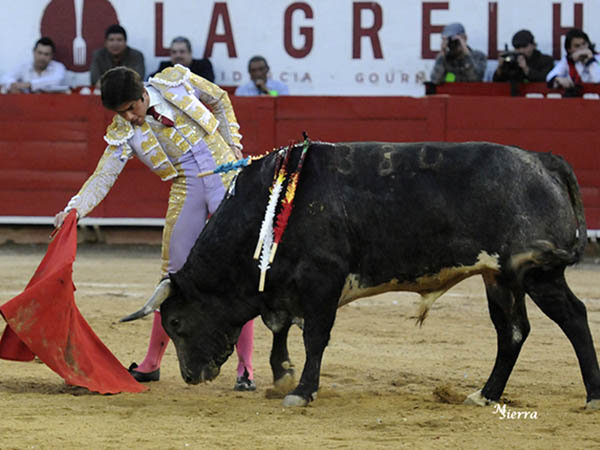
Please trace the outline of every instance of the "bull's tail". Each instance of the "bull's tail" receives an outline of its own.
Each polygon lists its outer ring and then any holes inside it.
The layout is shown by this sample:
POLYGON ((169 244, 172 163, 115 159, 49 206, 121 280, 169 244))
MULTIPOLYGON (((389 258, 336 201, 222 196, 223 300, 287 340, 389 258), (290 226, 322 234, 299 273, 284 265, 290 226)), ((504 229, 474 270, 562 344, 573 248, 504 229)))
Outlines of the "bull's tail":
POLYGON ((566 186, 577 224, 577 238, 572 248, 568 249, 557 248, 554 244, 548 241, 536 241, 528 251, 512 256, 510 263, 512 268, 517 274, 519 280, 521 280, 526 271, 533 267, 543 267, 547 268, 571 265, 577 262, 581 259, 587 243, 587 229, 582 201, 578 183, 571 166, 560 156, 549 153, 540 153, 539 157, 546 169, 557 174, 566 186))
POLYGON ((539 240, 533 243, 527 251, 512 255, 510 258, 510 267, 521 283, 526 272, 532 268, 540 268, 549 269, 557 267, 564 267, 575 263, 580 259, 576 248, 570 251, 558 248, 551 241, 539 240))
POLYGON ((558 173, 561 179, 566 184, 574 213, 577 223, 577 227, 578 237, 577 242, 572 250, 573 254, 573 260, 568 264, 573 264, 579 260, 583 254, 587 243, 587 229, 582 199, 578 183, 572 167, 560 156, 548 153, 540 155, 541 161, 548 170, 558 173))

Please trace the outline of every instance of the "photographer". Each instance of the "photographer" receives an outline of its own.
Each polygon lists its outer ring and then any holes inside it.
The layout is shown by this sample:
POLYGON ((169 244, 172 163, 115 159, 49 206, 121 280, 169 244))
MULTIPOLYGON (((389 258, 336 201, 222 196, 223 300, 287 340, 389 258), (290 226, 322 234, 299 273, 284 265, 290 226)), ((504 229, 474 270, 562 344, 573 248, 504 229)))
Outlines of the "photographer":
POLYGON ((564 88, 566 91, 566 95, 580 95, 582 92, 582 83, 600 83, 600 60, 595 51, 594 44, 591 43, 587 34, 580 29, 574 28, 567 32, 565 39, 564 46, 567 53, 558 63, 551 72, 549 72, 546 78, 549 87, 556 88, 564 88))
POLYGON ((442 32, 442 41, 441 50, 436 59, 431 75, 431 82, 436 85, 445 82, 471 82, 482 81, 485 72, 487 61, 487 57, 483 52, 471 49, 466 43, 467 39, 463 25, 459 23, 452 23, 445 26, 442 32))
POLYGON ((499 82, 504 81, 521 82, 525 81, 534 82, 542 82, 546 80, 546 76, 552 69, 554 65, 554 61, 552 57, 541 53, 537 48, 534 37, 530 31, 524 29, 517 32, 512 39, 512 44, 515 50, 514 52, 505 52, 501 54, 498 59, 498 66, 493 76, 493 81, 499 82))

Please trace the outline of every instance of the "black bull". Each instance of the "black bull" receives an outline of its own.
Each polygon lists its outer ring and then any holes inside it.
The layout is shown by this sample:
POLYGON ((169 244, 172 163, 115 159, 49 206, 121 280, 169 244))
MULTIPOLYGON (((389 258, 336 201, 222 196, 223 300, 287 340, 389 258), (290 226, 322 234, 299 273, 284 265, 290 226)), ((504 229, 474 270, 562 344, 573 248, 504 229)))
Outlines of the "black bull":
MULTIPOLYGON (((484 405, 499 399, 530 329, 524 299, 526 292, 540 309, 560 326, 574 347, 586 387, 588 408, 600 407, 600 373, 584 304, 570 291, 564 276, 565 267, 578 261, 586 245, 586 227, 578 185, 570 166, 561 157, 489 143, 341 143, 311 143, 297 190, 293 212, 275 259, 267 275, 265 292, 258 292, 259 270, 253 255, 275 168, 274 153, 253 163, 238 175, 233 194, 227 196, 200 235, 183 268, 161 284, 143 309, 123 320, 140 317, 161 303, 162 323, 176 347, 183 379, 192 384, 215 378, 232 351, 244 323, 260 314, 274 335, 270 361, 276 385, 293 376, 287 348, 287 334, 292 322, 302 322, 306 361, 298 386, 285 397, 284 405, 305 405, 317 396, 322 355, 329 340, 338 307, 361 297, 389 291, 413 291, 422 295, 420 322, 424 319, 432 302, 456 283, 472 275, 481 274, 485 283, 490 314, 498 336, 497 360, 485 386, 468 397, 469 402, 484 405)), ((292 150, 288 169, 295 169, 301 149, 299 145, 292 150)))

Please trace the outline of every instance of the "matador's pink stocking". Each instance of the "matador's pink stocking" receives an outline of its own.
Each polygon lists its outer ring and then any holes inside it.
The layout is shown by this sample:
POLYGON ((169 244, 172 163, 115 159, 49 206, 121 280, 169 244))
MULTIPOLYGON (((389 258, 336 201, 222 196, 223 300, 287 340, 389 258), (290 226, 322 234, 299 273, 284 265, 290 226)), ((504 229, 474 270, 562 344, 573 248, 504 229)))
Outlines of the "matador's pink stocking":
POLYGON ((237 377, 241 377, 244 373, 244 369, 248 370, 248 379, 253 380, 253 368, 252 364, 253 344, 254 333, 253 320, 249 320, 243 327, 236 345, 236 349, 238 357, 237 377))
POLYGON ((146 373, 154 371, 160 367, 161 361, 170 339, 162 326, 161 319, 161 315, 159 311, 154 311, 154 319, 150 339, 147 355, 142 363, 135 369, 136 371, 146 373))

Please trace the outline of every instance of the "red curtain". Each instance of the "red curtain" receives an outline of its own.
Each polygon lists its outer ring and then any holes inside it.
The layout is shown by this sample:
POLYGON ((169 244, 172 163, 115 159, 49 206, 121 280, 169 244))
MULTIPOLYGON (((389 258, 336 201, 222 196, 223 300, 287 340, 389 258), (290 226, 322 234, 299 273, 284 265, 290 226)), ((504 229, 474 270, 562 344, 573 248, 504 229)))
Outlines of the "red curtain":
POLYGON ((49 246, 46 254, 23 293, 9 301, 0 308, 0 312, 8 324, 0 341, 0 358, 19 361, 30 361, 36 356, 62 377, 68 384, 80 386, 102 394, 125 392, 141 392, 147 388, 136 381, 95 334, 80 313, 75 303, 74 296, 75 287, 72 280, 72 265, 75 259, 77 243, 76 212, 72 211, 49 246))

